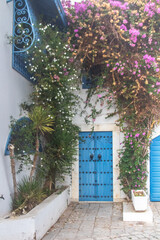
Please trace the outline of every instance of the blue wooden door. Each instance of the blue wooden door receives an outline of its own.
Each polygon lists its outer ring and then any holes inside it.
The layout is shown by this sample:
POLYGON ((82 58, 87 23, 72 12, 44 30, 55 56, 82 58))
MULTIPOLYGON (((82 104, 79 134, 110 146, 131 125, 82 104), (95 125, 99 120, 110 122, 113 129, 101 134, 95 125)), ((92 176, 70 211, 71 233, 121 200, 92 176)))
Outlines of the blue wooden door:
POLYGON ((113 170, 112 159, 113 161, 112 152, 112 132, 96 132, 92 133, 88 132, 80 132, 79 153, 79 201, 113 201, 113 170))
POLYGON ((150 147, 150 200, 153 201, 160 201, 160 136, 159 136, 152 140, 150 147))

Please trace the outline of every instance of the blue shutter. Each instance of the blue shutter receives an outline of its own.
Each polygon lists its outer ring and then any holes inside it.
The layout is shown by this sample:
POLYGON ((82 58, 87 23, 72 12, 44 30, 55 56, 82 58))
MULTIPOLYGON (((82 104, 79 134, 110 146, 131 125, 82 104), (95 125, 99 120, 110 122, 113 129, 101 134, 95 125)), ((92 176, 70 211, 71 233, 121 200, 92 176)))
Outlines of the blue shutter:
POLYGON ((159 136, 152 140, 150 147, 150 200, 153 201, 160 201, 160 136, 159 136))

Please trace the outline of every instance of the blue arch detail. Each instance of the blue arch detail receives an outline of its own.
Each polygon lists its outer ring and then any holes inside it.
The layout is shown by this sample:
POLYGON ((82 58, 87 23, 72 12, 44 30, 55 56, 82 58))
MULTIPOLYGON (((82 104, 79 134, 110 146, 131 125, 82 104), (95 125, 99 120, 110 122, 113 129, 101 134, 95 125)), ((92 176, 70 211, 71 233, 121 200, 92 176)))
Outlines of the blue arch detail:
MULTIPOLYGON (((8 145, 11 143, 11 139, 12 131, 14 130, 11 129, 9 134, 8 137, 6 144, 5 149, 4 155, 6 156, 9 155, 8 145)), ((22 117, 16 121, 19 122, 23 120, 32 121, 27 117, 22 117)))

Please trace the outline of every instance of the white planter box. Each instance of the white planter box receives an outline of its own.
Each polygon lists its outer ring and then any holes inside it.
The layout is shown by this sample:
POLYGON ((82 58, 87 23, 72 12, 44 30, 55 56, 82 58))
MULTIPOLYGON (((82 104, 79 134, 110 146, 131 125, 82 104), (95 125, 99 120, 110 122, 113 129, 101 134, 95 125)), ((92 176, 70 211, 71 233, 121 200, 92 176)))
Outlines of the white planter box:
POLYGON ((131 190, 131 195, 133 204, 135 211, 146 211, 147 209, 147 196, 144 190, 131 190), (135 197, 134 192, 143 192, 144 196, 136 196, 135 197))
POLYGON ((25 215, 17 217, 6 219, 0 219, 0 239, 5 240, 40 240, 50 228, 59 218, 68 206, 70 199, 69 192, 69 188, 64 189, 61 193, 55 193, 53 194, 25 215))

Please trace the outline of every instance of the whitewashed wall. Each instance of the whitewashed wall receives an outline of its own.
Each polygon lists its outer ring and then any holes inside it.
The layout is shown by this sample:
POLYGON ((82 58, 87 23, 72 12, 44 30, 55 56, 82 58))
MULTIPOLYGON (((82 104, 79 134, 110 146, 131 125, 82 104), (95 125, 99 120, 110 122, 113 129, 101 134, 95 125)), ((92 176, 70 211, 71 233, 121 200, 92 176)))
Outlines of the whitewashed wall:
POLYGON ((19 109, 19 104, 23 102, 28 96, 31 91, 31 84, 24 78, 18 73, 12 69, 12 46, 8 44, 7 35, 10 36, 12 35, 13 18, 13 1, 7 4, 5 0, 1 0, 0 3, 0 195, 3 193, 5 200, 0 199, 0 217, 8 213, 10 209, 11 200, 11 196, 13 192, 12 179, 10 165, 10 161, 8 156, 4 156, 4 152, 7 139, 9 134, 10 116, 12 115, 13 117, 18 119, 20 114, 19 109))

